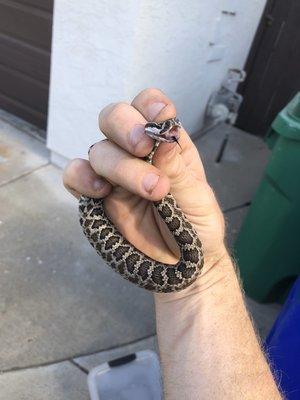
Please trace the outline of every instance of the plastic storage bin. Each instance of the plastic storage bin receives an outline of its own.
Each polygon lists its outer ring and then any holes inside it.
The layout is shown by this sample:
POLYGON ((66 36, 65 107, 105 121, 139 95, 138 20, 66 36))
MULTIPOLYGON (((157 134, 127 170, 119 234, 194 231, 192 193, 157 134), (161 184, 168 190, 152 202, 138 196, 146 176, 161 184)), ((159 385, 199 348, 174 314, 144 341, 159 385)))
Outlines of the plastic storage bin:
POLYGON ((91 370, 88 376, 88 383, 91 400, 163 400, 160 367, 158 357, 156 353, 149 350, 145 350, 102 364, 91 370))

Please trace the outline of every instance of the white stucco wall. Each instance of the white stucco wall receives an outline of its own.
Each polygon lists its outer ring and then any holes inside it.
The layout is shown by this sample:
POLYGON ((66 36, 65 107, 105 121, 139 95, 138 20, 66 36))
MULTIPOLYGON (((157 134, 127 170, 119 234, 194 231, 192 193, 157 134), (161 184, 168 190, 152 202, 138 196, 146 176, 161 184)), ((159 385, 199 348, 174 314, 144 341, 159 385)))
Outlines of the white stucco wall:
POLYGON ((63 163, 64 158, 85 157, 89 145, 98 140, 100 136, 97 125, 98 111, 109 102, 128 101, 139 91, 146 87, 159 87, 171 97, 177 106, 179 116, 187 128, 192 132, 199 130, 206 103, 211 92, 217 88, 224 77, 228 68, 242 68, 244 64, 265 4, 266 0, 164 0, 87 0, 83 1, 55 0, 48 131, 48 147, 53 151, 55 163, 63 163), (237 15, 224 14, 223 11, 233 12, 237 15))

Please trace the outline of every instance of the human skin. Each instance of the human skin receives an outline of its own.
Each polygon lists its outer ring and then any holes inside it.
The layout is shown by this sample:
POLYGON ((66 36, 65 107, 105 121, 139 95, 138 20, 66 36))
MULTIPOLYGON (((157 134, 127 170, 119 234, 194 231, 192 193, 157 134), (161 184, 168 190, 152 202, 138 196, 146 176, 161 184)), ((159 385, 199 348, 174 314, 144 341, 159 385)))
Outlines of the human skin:
POLYGON ((175 143, 162 143, 156 151, 152 166, 142 160, 152 149, 153 141, 144 134, 143 127, 147 121, 159 122, 176 116, 175 105, 159 89, 146 89, 137 95, 131 104, 121 103, 111 104, 102 110, 99 117, 99 126, 107 139, 96 143, 89 152, 89 161, 78 159, 71 161, 65 170, 63 179, 65 187, 77 198, 82 194, 96 198, 105 198, 106 212, 121 233, 137 248, 152 258, 165 263, 174 264, 178 259, 178 248, 173 238, 153 206, 151 201, 160 200, 169 192, 173 194, 179 206, 195 228, 203 245, 204 265, 201 275, 193 285, 179 293, 155 294, 157 330, 163 376, 165 396, 166 400, 223 399, 282 399, 261 348, 245 306, 243 296, 233 263, 224 245, 224 218, 211 188, 207 182, 199 154, 186 131, 181 129, 180 147, 175 143))

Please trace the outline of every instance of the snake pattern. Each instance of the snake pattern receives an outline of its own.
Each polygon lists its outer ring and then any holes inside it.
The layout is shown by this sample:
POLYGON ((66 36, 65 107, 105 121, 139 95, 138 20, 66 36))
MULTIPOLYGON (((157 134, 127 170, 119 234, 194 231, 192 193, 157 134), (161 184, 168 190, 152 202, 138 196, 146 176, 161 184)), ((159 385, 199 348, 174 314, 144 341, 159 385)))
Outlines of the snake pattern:
MULTIPOLYGON (((161 200, 152 203, 172 234, 177 243, 180 250, 180 260, 174 265, 161 263, 147 256, 126 240, 109 219, 104 210, 103 199, 94 199, 81 195, 79 202, 79 218, 84 233, 90 243, 112 269, 131 282, 145 289, 156 292, 174 292, 182 290, 194 283, 200 273, 203 266, 203 258, 202 245, 195 230, 175 201, 174 197, 170 193, 161 200)), ((159 124, 150 122, 145 125, 145 133, 156 140, 156 145, 146 160, 151 163, 154 153, 160 142, 174 142, 179 140, 179 131, 181 124, 177 118, 173 118, 159 124)))

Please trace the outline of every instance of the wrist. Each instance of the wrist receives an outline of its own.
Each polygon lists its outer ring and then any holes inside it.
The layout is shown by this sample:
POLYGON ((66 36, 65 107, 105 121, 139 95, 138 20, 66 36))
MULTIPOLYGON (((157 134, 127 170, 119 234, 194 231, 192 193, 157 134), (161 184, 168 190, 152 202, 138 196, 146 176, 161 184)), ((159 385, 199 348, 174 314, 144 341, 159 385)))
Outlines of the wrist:
POLYGON ((199 277, 195 283, 183 291, 170 293, 156 293, 154 294, 156 306, 162 303, 178 303, 183 302, 185 298, 189 299, 192 297, 202 297, 209 294, 212 288, 222 285, 231 281, 237 281, 235 269, 233 262, 224 245, 216 254, 204 255, 204 265, 199 277))

